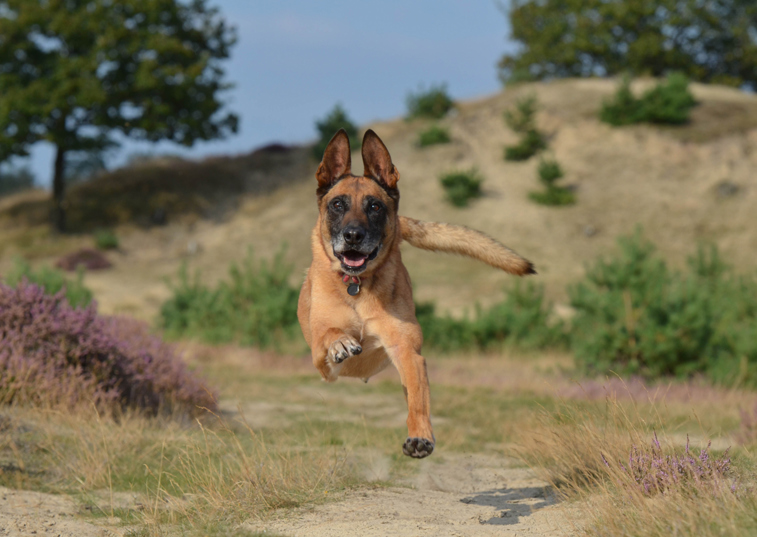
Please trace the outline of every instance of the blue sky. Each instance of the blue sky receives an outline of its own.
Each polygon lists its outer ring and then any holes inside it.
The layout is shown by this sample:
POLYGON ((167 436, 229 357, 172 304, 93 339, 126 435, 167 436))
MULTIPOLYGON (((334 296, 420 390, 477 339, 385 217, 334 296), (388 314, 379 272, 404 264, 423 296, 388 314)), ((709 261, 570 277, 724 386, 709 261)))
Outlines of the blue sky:
MULTIPOLYGON (((239 39, 226 66, 228 79, 237 86, 226 94, 230 108, 240 115, 239 133, 225 140, 198 144, 188 150, 169 143, 153 144, 126 142, 110 159, 110 166, 119 165, 133 152, 177 153, 193 157, 215 154, 243 153, 272 141, 288 143, 306 142, 315 138, 314 122, 339 102, 357 123, 400 116, 404 111, 407 92, 445 81, 451 95, 459 100, 495 92, 500 89, 495 66, 500 56, 513 45, 508 41, 509 26, 496 0, 320 0, 210 0, 237 29, 239 39)), ((49 185, 53 156, 52 148, 38 144, 28 162, 40 184, 49 185)))

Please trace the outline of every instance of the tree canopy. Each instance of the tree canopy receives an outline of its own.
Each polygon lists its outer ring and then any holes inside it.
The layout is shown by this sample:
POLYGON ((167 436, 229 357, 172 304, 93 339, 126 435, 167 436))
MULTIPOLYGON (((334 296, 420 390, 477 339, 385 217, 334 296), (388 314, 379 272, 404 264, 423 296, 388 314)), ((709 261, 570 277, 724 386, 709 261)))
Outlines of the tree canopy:
POLYGON ((41 141, 51 142, 56 148, 53 189, 58 215, 56 219, 59 228, 63 228, 63 192, 66 153, 99 150, 117 143, 116 132, 135 139, 152 141, 167 140, 188 146, 199 140, 219 138, 237 130, 237 116, 224 110, 219 94, 231 86, 223 80, 224 72, 219 62, 227 58, 236 39, 235 30, 204 0, 0 0, 0 162, 12 155, 26 155, 31 145, 41 141))
POLYGON ((634 75, 662 76, 671 72, 681 72, 693 80, 757 88, 757 3, 753 0, 595 0, 513 0, 509 14, 512 30, 512 38, 521 45, 516 53, 504 55, 499 64, 500 76, 504 81, 561 77, 606 76, 629 72, 634 75))

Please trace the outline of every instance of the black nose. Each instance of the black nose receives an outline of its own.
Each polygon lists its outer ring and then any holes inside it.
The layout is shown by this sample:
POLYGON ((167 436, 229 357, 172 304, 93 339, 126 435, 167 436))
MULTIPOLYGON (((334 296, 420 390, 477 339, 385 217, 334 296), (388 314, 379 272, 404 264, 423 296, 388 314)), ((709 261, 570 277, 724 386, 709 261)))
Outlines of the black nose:
POLYGON ((364 230, 359 227, 348 227, 343 230, 343 237, 346 243, 351 246, 356 246, 362 243, 363 239, 365 238, 365 234, 364 230))

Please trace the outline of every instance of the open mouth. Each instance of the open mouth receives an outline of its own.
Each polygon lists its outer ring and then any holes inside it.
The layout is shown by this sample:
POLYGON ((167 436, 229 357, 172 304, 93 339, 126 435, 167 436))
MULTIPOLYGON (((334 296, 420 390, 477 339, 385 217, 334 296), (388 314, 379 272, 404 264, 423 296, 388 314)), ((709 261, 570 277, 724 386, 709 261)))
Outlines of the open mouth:
POLYGON ((349 250, 339 253, 334 250, 334 255, 340 260, 343 271, 351 273, 358 273, 364 270, 369 262, 376 258, 380 248, 380 244, 373 251, 368 254, 364 254, 354 250, 349 250))

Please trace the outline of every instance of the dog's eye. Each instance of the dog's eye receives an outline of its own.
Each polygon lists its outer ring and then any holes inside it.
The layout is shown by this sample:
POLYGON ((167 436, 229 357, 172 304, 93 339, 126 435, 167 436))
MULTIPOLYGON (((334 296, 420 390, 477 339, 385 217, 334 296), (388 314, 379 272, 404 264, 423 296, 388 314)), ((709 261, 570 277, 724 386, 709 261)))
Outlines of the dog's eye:
POLYGON ((378 203, 375 202, 370 204, 370 210, 374 212, 378 212, 382 210, 382 206, 378 203))
POLYGON ((342 210, 344 206, 343 202, 340 200, 334 200, 331 204, 332 208, 338 211, 342 210))

